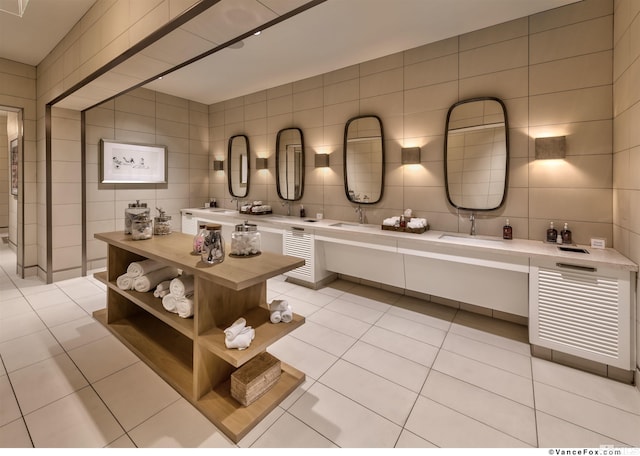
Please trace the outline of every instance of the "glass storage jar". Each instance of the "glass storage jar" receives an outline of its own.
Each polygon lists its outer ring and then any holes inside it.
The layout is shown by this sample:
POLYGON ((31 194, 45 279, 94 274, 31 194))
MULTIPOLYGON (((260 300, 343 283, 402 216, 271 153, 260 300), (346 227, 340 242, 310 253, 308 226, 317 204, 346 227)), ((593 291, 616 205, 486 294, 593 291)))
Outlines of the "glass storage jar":
POLYGON ((220 224, 206 224, 206 233, 202 249, 201 256, 202 261, 209 264, 216 264, 224 261, 225 253, 225 247, 220 224))
POLYGON ((153 231, 154 235, 166 235, 171 234, 171 216, 166 215, 165 211, 160 208, 156 208, 159 212, 158 216, 154 218, 154 226, 153 231))
POLYGON ((131 230, 131 235, 133 240, 143 240, 152 238, 153 234, 153 220, 145 215, 141 215, 133 218, 131 230))
POLYGON ((239 224, 235 226, 235 230, 231 236, 231 250, 230 255, 240 257, 245 257, 259 255, 261 252, 261 236, 257 229, 257 225, 248 223, 246 220, 243 224, 239 224))
POLYGON ((144 216, 150 217, 150 208, 148 208, 146 203, 141 203, 137 199, 135 203, 129 203, 128 206, 125 210, 125 214, 124 221, 125 225, 124 234, 132 234, 132 223, 135 217, 146 215, 144 216))
POLYGON ((199 255, 202 253, 202 249, 204 244, 204 240, 206 236, 207 232, 205 223, 199 223, 199 228, 198 233, 194 236, 193 243, 193 253, 199 255))

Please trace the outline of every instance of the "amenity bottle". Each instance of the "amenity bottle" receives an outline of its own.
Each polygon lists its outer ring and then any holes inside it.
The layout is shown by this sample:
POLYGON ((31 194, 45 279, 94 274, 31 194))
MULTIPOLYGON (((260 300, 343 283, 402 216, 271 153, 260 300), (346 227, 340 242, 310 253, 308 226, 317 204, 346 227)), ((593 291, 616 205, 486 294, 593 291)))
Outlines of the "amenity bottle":
POLYGON ((507 218, 506 223, 503 227, 503 239, 511 240, 513 237, 513 230, 511 224, 510 226, 509 218, 508 220, 507 218))
POLYGON ((572 233, 570 229, 569 231, 568 224, 569 223, 565 223, 564 226, 563 230, 561 231, 562 243, 565 244, 572 244, 572 233))
POLYGON ((554 224, 552 220, 549 225, 551 226, 547 229, 546 240, 547 242, 552 243, 556 243, 558 234, 557 230, 554 228, 554 224))

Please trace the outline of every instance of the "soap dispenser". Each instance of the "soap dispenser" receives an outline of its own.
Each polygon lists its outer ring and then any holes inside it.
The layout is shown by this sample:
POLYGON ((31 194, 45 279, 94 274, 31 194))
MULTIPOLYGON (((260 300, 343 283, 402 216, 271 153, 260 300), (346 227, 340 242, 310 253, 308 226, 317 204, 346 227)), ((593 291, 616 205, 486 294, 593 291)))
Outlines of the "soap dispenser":
POLYGON ((503 239, 510 240, 513 238, 513 230, 511 224, 510 226, 509 218, 508 220, 507 218, 506 223, 503 227, 503 239))
POLYGON ((572 244, 572 233, 569 229, 568 227, 568 223, 565 223, 564 226, 563 230, 561 231, 562 243, 565 244, 572 244))
POLYGON ((546 233, 546 241, 550 243, 555 243, 557 239, 558 233, 556 229, 554 227, 554 223, 555 222, 551 221, 546 233))
POLYGON ((303 205, 301 205, 300 208, 300 217, 304 218, 306 215, 306 213, 303 205))

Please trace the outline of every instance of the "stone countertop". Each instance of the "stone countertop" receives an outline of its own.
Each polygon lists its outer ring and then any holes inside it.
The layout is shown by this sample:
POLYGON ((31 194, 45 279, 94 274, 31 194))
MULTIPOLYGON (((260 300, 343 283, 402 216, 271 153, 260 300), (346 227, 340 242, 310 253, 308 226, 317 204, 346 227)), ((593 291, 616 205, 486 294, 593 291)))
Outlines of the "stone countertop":
POLYGON ((470 236, 463 233, 453 233, 429 230, 421 234, 384 230, 378 225, 349 222, 339 220, 306 218, 273 214, 265 215, 255 215, 243 214, 233 210, 217 208, 188 208, 180 211, 204 218, 214 218, 219 221, 221 217, 229 218, 232 223, 240 223, 245 220, 258 225, 258 230, 262 224, 283 229, 290 227, 312 229, 315 233, 329 237, 337 237, 358 242, 374 242, 378 240, 387 245, 394 243, 398 248, 428 251, 433 250, 450 254, 481 256, 483 254, 500 254, 509 256, 548 259, 571 262, 586 266, 601 266, 637 272, 639 266, 612 248, 599 249, 581 245, 558 245, 535 240, 519 239, 505 240, 499 237, 485 236, 470 236), (560 250, 559 247, 566 247, 584 249, 589 253, 581 253, 560 250))

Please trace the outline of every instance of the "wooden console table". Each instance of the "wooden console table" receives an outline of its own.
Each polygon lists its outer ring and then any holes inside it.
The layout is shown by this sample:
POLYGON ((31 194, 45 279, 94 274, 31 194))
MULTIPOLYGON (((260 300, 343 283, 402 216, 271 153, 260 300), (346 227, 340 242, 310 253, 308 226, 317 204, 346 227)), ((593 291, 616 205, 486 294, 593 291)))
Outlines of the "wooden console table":
POLYGON ((257 355, 265 351, 268 346, 304 323, 304 318, 296 313, 290 323, 271 324, 266 299, 266 279, 304 265, 304 259, 267 252, 252 258, 238 258, 226 257, 222 264, 208 265, 200 261, 200 257, 192 254, 192 236, 178 232, 141 241, 134 241, 122 232, 96 233, 95 238, 108 243, 108 270, 95 275, 107 285, 107 308, 94 312, 93 316, 236 443, 298 386, 304 381, 305 374, 284 363, 279 381, 264 395, 246 408, 230 396, 230 376, 232 372, 257 355), (194 275, 194 318, 184 319, 164 309, 161 301, 150 292, 144 293, 119 289, 116 284, 117 277, 125 273, 129 263, 152 258, 194 275), (255 338, 246 350, 227 349, 224 342, 224 330, 240 317, 244 317, 249 325, 255 329, 255 338))

